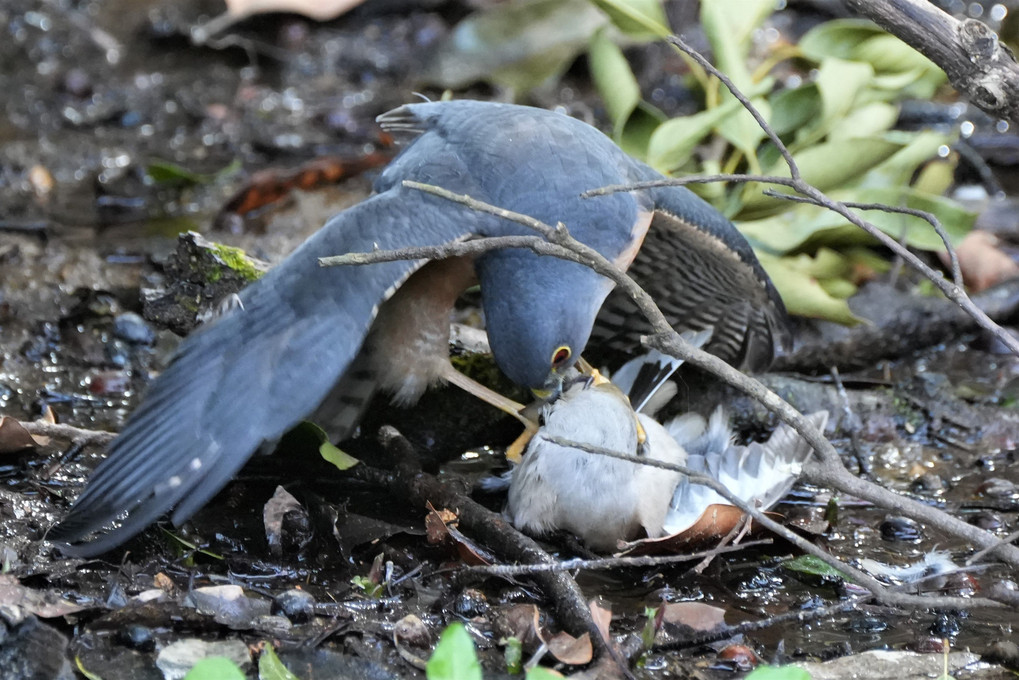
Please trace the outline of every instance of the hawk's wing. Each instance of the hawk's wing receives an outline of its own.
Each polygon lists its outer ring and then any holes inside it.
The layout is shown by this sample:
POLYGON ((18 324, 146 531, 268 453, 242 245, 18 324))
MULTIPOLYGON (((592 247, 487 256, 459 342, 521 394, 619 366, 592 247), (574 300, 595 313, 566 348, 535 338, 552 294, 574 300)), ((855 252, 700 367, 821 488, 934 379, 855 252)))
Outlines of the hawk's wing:
POLYGON ((242 306, 189 337, 167 369, 150 386, 144 400, 110 447, 109 456, 98 468, 68 514, 49 534, 48 539, 75 544, 69 552, 92 556, 119 545, 176 505, 173 520, 180 524, 218 492, 263 442, 274 440, 314 410, 354 359, 380 306, 421 263, 405 261, 359 266, 320 268, 317 258, 344 253, 448 243, 476 231, 492 231, 491 220, 447 201, 397 186, 341 213, 272 271, 241 292, 242 306), (125 514, 123 523, 92 542, 78 543, 125 514))

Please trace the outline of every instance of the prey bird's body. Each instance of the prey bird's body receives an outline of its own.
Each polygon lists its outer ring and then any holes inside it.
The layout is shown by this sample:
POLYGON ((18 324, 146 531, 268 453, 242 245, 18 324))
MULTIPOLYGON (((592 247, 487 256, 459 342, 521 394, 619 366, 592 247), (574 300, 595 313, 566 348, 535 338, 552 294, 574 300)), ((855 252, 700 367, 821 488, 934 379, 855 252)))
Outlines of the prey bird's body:
MULTIPOLYGON (((410 403, 442 376, 447 357, 448 313, 459 291, 479 280, 489 339, 497 365, 515 382, 533 388, 548 387, 583 351, 611 283, 582 265, 521 250, 492 251, 474 260, 404 261, 345 267, 320 268, 318 258, 345 253, 453 243, 475 237, 531 233, 525 227, 404 186, 405 179, 434 185, 554 224, 563 222, 574 236, 624 268, 632 263, 649 229, 679 257, 672 286, 685 291, 680 311, 696 308, 687 325, 734 329, 716 352, 735 363, 770 361, 774 339, 781 335, 785 309, 746 242, 726 219, 684 188, 664 188, 584 198, 582 193, 608 185, 658 179, 662 176, 628 156, 594 128, 561 114, 519 106, 464 101, 406 105, 379 118, 383 127, 412 141, 377 180, 372 197, 336 216, 279 265, 239 294, 241 304, 187 339, 168 368, 155 381, 64 520, 51 531, 49 538, 70 544, 68 551, 90 556, 118 546, 172 508, 174 522, 182 522, 220 490, 258 448, 317 411, 342 436, 354 421, 334 412, 363 401, 352 396, 362 383, 384 388, 410 403), (91 541, 85 540, 120 517, 122 523, 91 541)), ((653 262, 668 260, 668 253, 655 252, 653 262)))

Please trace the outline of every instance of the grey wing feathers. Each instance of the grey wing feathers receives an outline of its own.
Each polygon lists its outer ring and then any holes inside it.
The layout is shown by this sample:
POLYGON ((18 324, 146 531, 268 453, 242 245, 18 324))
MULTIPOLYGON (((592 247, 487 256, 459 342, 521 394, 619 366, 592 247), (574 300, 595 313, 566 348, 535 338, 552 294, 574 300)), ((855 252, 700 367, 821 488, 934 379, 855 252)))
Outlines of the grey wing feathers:
MULTIPOLYGON (((796 482, 803 464, 812 454, 812 448, 789 425, 781 424, 766 442, 742 446, 733 444, 726 414, 720 407, 712 415, 706 426, 702 418, 698 427, 695 420, 700 416, 676 418, 666 428, 688 452, 687 467, 719 481, 739 498, 756 504, 762 509, 769 509, 782 498, 796 482)), ((711 489, 683 478, 677 486, 665 522, 665 534, 677 533, 691 526, 711 504, 729 504, 726 500, 711 489)), ((823 429, 827 422, 828 412, 820 411, 806 416, 816 428, 823 429)))
POLYGON ((318 257, 382 248, 443 243, 460 238, 483 219, 440 199, 418 195, 408 203, 408 191, 397 188, 341 213, 281 264, 240 294, 244 305, 191 336, 163 374, 153 382, 143 403, 135 412, 65 519, 50 532, 48 539, 77 543, 126 512, 125 523, 95 541, 71 547, 79 555, 94 555, 123 542, 175 505, 174 521, 180 523, 212 497, 233 476, 262 442, 274 440, 315 409, 356 356, 379 305, 418 263, 396 262, 362 266, 319 268, 318 257))

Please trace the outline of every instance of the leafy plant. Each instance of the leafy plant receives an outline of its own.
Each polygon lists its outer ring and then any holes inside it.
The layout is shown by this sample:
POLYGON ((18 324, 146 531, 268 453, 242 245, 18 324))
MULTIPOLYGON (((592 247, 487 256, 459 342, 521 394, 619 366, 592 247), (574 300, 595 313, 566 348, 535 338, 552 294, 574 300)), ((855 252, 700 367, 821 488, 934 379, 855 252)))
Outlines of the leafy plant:
MULTIPOLYGON (((971 229, 975 215, 943 196, 951 182, 956 161, 950 152, 955 133, 894 130, 902 98, 930 98, 945 81, 944 73, 922 55, 866 20, 834 20, 817 25, 795 45, 778 41, 764 48, 753 41, 774 8, 773 0, 716 0, 700 3, 700 21, 715 63, 751 101, 791 151, 804 179, 837 200, 863 204, 879 203, 929 212, 940 220, 953 242, 971 229), (778 63, 791 60, 799 73, 782 84, 770 75, 778 63)), ((624 51, 625 47, 663 38, 671 32, 659 0, 534 0, 492 6, 460 23, 443 57, 471 65, 471 80, 486 79, 519 92, 558 77, 585 49, 593 82, 603 98, 614 137, 621 147, 668 175, 745 172, 789 177, 788 167, 757 122, 723 86, 690 60, 689 84, 703 99, 703 111, 671 119, 644 100, 624 51), (700 148, 711 148, 711 155, 699 156, 700 148)), ((875 240, 828 210, 767 195, 768 185, 711 183, 691 187, 732 218, 752 242, 792 313, 850 323, 856 321, 846 302, 865 273, 882 270, 868 250, 875 240)), ((940 250, 944 245, 928 223, 914 215, 869 211, 866 217, 884 231, 918 250, 940 250)), ((456 87, 469 81, 439 78, 439 83, 456 87)))

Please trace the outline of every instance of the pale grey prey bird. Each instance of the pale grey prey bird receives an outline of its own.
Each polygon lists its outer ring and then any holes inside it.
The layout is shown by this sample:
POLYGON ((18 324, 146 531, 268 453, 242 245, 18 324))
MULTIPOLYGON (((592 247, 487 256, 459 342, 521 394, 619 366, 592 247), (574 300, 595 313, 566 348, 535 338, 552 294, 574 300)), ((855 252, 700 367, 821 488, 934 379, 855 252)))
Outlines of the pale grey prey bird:
MULTIPOLYGON (((707 421, 698 414, 684 414, 663 425, 653 419, 654 401, 661 402, 662 384, 681 361, 655 353, 631 361, 616 374, 617 384, 580 378, 565 389, 559 399, 544 407, 543 423, 511 477, 506 513, 516 528, 539 535, 562 529, 574 533, 595 551, 611 551, 642 533, 652 538, 675 534, 693 525, 710 505, 729 503, 709 487, 690 482, 686 475, 592 453, 560 443, 564 440, 682 465, 718 480, 739 497, 766 510, 788 493, 813 450, 792 428, 782 423, 766 442, 736 445, 726 412, 719 406, 707 421), (654 376, 650 389, 640 376, 654 376), (637 422, 647 437, 641 445, 637 422), (630 391, 636 410, 624 390, 630 391)), ((807 416, 814 426, 823 430, 829 413, 820 411, 807 416)), ((696 345, 703 343, 704 337, 692 339, 696 345)))

